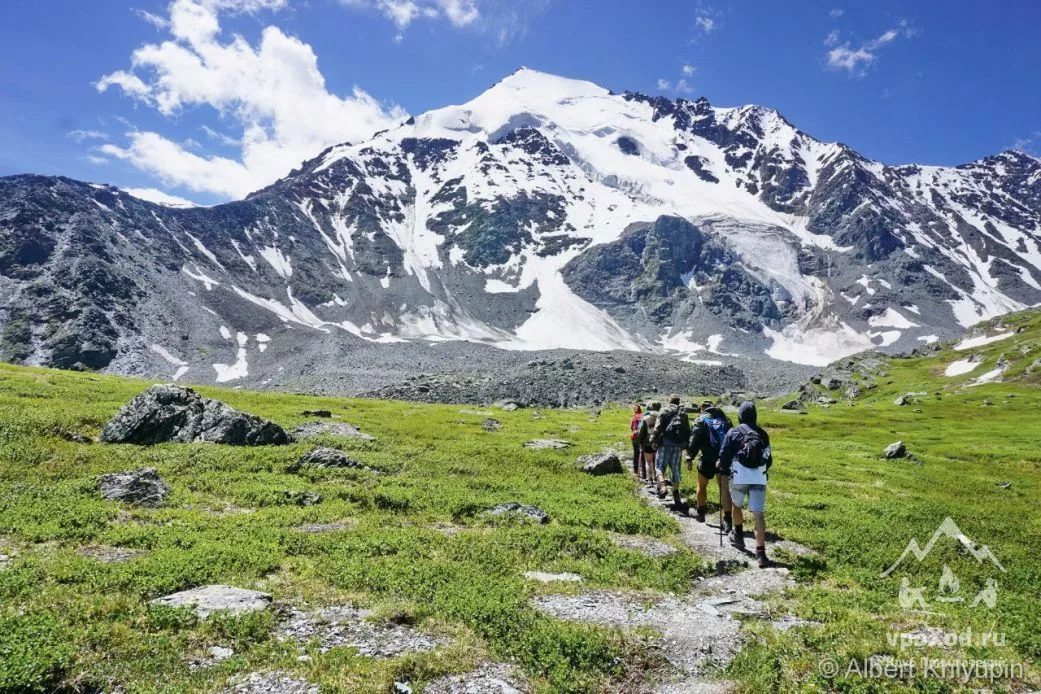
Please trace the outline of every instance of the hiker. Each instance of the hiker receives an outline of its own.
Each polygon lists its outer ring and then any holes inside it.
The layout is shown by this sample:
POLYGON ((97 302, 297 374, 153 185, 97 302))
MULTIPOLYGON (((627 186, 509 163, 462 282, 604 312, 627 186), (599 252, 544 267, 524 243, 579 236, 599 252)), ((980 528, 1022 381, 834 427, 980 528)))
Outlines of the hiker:
POLYGON ((666 496, 666 471, 668 471, 668 479, 672 485, 674 508, 678 511, 682 511, 682 501, 679 489, 683 454, 689 443, 691 432, 688 415, 680 406, 680 398, 676 395, 671 395, 667 406, 659 414, 651 436, 651 443, 656 452, 655 467, 657 474, 657 491, 659 499, 666 496))
MULTIPOLYGON (((725 413, 710 401, 701 403, 700 414, 695 420, 688 448, 687 469, 692 470, 693 460, 700 454, 697 470, 698 474, 696 502, 696 518, 698 522, 705 522, 708 484, 717 474, 716 464, 719 458, 719 452, 726 434, 732 427, 732 423, 725 413)), ((729 490, 729 476, 719 472, 719 480, 722 532, 729 533, 732 528, 731 501, 729 490)))
POLYGON ((655 467, 655 451, 651 444, 651 434, 655 426, 661 406, 661 402, 651 402, 638 427, 637 439, 642 455, 640 477, 647 482, 653 482, 653 471, 655 467))
POLYGON ((769 565, 765 548, 765 506, 768 471, 772 463, 772 452, 767 432, 757 425, 757 412, 753 402, 747 401, 740 405, 738 412, 738 426, 727 432, 720 451, 717 469, 720 473, 729 475, 732 504, 733 526, 730 537, 731 544, 741 550, 745 549, 743 533, 743 508, 746 503, 754 518, 754 530, 759 568, 765 568, 769 565))
POLYGON ((630 438, 632 443, 633 455, 632 461, 633 469, 633 473, 638 476, 640 475, 640 465, 642 458, 642 453, 638 439, 638 429, 643 416, 640 404, 636 403, 633 409, 633 415, 630 421, 630 438))

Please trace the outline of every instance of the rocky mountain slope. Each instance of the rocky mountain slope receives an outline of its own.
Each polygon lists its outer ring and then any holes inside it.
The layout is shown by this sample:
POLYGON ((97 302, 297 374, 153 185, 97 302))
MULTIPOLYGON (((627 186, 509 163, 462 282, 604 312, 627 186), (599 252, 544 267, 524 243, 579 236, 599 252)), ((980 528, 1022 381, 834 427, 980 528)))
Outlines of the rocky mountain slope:
POLYGON ((431 111, 361 143, 335 146, 247 199, 209 208, 175 209, 148 203, 109 186, 32 175, 0 178, 0 359, 13 362, 255 386, 338 388, 323 375, 348 368, 354 374, 339 390, 356 393, 393 384, 419 369, 465 373, 542 358, 537 350, 635 350, 684 359, 698 367, 761 365, 766 358, 815 366, 866 349, 902 350, 954 335, 981 320, 1041 302, 1041 161, 1013 150, 959 167, 889 166, 870 161, 842 144, 817 142, 768 108, 716 108, 703 99, 668 101, 521 69, 467 104, 431 111))

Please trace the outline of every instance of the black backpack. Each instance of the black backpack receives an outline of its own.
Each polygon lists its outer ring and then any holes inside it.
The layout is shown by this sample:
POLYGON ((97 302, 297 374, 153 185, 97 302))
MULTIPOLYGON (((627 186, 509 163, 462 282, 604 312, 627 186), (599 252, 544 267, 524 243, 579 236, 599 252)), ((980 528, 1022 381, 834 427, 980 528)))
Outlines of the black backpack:
POLYGON ((686 434, 683 430, 684 412, 677 410, 669 419, 663 431, 663 439, 668 442, 675 445, 685 445, 688 432, 686 434))
POLYGON ((768 445, 761 433, 757 429, 742 423, 739 427, 742 434, 742 445, 736 454, 736 458, 740 464, 747 468, 758 468, 766 463, 765 453, 768 445))

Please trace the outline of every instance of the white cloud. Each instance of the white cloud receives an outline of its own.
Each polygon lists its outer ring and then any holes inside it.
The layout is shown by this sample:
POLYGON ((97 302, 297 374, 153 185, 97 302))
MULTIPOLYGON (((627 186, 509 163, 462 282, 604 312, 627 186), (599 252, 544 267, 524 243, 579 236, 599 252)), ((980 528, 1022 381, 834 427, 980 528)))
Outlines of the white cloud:
POLYGON ((695 72, 695 67, 689 64, 684 64, 681 69, 682 74, 686 77, 692 77, 695 72))
POLYGON ((200 128, 209 139, 226 146, 240 146, 242 141, 238 139, 231 137, 208 126, 202 125, 200 128))
POLYGON ((840 8, 834 8, 830 10, 829 15, 831 18, 836 19, 840 17, 844 14, 844 9, 840 8))
POLYGON ((824 40, 824 45, 828 47, 832 47, 836 46, 839 42, 839 38, 840 34, 838 30, 831 30, 824 40))
POLYGON ((713 32, 717 27, 716 19, 706 14, 699 14, 695 20, 695 25, 698 29, 707 34, 713 32))
POLYGON ((110 160, 102 156, 91 154, 87 154, 84 158, 91 164, 100 166, 109 164, 110 160))
POLYGON ((256 47, 239 35, 223 41, 219 21, 221 12, 246 13, 283 8, 287 0, 173 0, 169 7, 169 40, 141 45, 131 56, 132 68, 104 76, 95 84, 100 92, 116 86, 128 96, 172 118, 191 108, 210 107, 241 129, 241 137, 219 141, 241 148, 237 159, 192 152, 157 132, 129 131, 126 146, 104 145, 99 151, 153 175, 167 185, 236 198, 267 185, 328 146, 345 141, 363 140, 407 115, 397 106, 386 107, 357 87, 345 98, 329 92, 312 47, 272 26, 266 26, 256 47))
POLYGON ((826 53, 826 69, 838 71, 845 70, 850 74, 860 77, 866 74, 867 69, 877 61, 879 50, 900 37, 911 38, 918 33, 906 19, 901 19, 895 28, 888 29, 876 38, 870 40, 855 48, 848 42, 840 46, 836 45, 838 41, 838 32, 832 31, 825 40, 825 45, 833 47, 826 53))
POLYGON ((87 140, 108 140, 108 135, 102 131, 76 129, 65 134, 79 143, 81 143, 87 140))
POLYGON ((168 194, 155 188, 122 188, 123 191, 139 199, 158 204, 173 207, 197 207, 198 205, 192 201, 184 198, 168 194))
POLYGON ((680 93, 689 94, 693 93, 693 86, 688 83, 688 80, 684 79, 679 79, 675 86, 676 91, 680 93))
POLYGON ((670 81, 663 78, 658 78, 657 83, 658 89, 663 90, 669 90, 673 87, 670 81))

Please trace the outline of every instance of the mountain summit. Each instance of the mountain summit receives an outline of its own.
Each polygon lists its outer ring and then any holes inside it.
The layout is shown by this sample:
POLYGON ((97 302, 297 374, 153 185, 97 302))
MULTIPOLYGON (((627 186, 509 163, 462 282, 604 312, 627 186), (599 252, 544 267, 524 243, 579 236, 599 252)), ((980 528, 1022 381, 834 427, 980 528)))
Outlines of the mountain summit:
POLYGON ((719 108, 708 102, 614 93, 594 84, 521 68, 468 103, 429 111, 363 142, 333 146, 277 182, 243 200, 209 208, 175 209, 145 202, 109 186, 31 175, 0 178, 0 358, 14 362, 265 385, 380 344, 416 345, 461 341, 508 350, 642 350, 713 364, 740 357, 818 365, 867 348, 902 349, 936 341, 980 320, 1041 302, 1041 161, 1013 150, 958 167, 890 166, 869 160, 842 144, 821 142, 795 128, 775 110, 754 106, 719 108))

